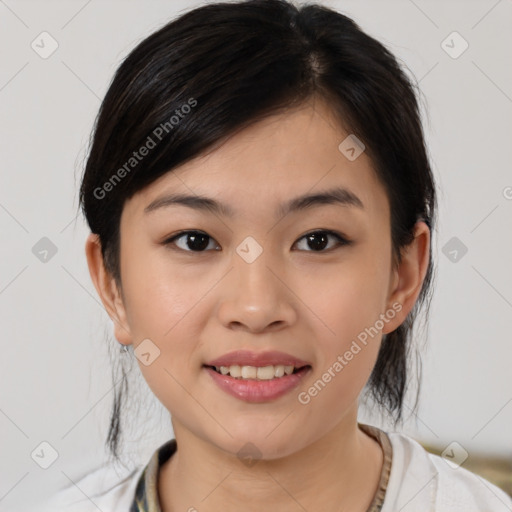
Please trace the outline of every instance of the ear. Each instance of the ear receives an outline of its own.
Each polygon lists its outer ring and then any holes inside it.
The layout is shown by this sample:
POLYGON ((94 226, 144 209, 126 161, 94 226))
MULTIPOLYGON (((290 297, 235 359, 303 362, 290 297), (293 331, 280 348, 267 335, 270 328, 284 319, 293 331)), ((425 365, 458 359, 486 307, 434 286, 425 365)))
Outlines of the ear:
POLYGON ((108 314, 114 323, 114 333, 116 338, 121 344, 128 345, 132 343, 132 338, 129 326, 126 320, 126 312, 122 297, 113 276, 107 272, 101 251, 101 243, 97 234, 91 233, 86 240, 85 249, 89 271, 91 278, 99 296, 108 314))
POLYGON ((392 271, 388 296, 388 309, 394 309, 397 313, 395 317, 386 324, 382 331, 384 335, 393 331, 401 325, 414 306, 421 290, 424 279, 428 268, 430 247, 431 240, 430 233, 430 229, 424 221, 419 221, 415 224, 414 233, 414 240, 401 251, 402 260, 392 271), (395 303, 395 307, 391 306, 395 303))

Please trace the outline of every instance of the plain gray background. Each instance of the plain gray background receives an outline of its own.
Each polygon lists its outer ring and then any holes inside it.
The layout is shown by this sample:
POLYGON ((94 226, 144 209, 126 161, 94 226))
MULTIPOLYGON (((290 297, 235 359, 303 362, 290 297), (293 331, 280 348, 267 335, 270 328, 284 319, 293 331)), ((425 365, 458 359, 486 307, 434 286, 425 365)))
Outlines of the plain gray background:
MULTIPOLYGON (((1 160, 0 165, 0 226, 2 236, 0 274, 1 353, 0 362, 0 511, 36 510, 36 501, 84 475, 103 461, 108 419, 113 394, 106 336, 113 331, 90 279, 83 250, 88 228, 80 215, 76 221, 77 193, 89 134, 101 100, 121 59, 141 40, 178 13, 201 3, 182 1, 30 1, 0 0, 0 42, 2 47, 0 77, 1 160), (34 453, 52 454, 44 442, 49 443, 59 456, 48 469, 41 468, 34 453), (56 247, 44 263, 36 255, 45 236, 56 247), (58 44, 56 51, 45 59, 39 53, 51 50, 51 44, 58 44)), ((439 191, 440 223, 433 242, 438 271, 427 342, 423 354, 424 375, 418 413, 407 422, 404 431, 417 439, 445 446, 456 440, 469 454, 484 451, 512 457, 512 268, 512 174, 511 170, 512 100, 512 0, 432 1, 421 0, 379 1, 332 1, 322 2, 352 17, 362 28, 388 46, 418 80, 423 93, 425 131, 439 191)), ((141 410, 130 418, 126 458, 130 463, 145 463, 156 448, 172 436, 168 416, 140 377, 136 382, 141 410)), ((390 427, 373 417, 373 424, 390 427)))

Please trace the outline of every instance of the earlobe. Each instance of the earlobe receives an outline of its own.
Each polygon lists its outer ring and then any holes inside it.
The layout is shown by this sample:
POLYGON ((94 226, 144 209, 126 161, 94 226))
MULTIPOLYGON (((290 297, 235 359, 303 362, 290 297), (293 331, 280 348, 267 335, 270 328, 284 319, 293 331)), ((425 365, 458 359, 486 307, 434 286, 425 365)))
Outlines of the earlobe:
POLYGON ((109 274, 105 268, 103 257, 101 251, 101 243, 97 234, 91 233, 87 238, 85 246, 86 256, 90 275, 97 292, 108 314, 114 323, 114 333, 116 338, 121 344, 128 345, 132 343, 132 339, 128 324, 126 320, 126 312, 122 298, 114 278, 109 274))
POLYGON ((407 246, 402 249, 401 256, 401 261, 393 271, 389 297, 388 302, 388 308, 393 308, 398 312, 392 321, 389 322, 383 330, 384 335, 391 332, 400 326, 414 306, 421 290, 426 274, 428 268, 430 252, 430 230, 424 221, 418 221, 415 226, 414 235, 414 240, 407 246), (399 303, 400 307, 396 307, 399 303))

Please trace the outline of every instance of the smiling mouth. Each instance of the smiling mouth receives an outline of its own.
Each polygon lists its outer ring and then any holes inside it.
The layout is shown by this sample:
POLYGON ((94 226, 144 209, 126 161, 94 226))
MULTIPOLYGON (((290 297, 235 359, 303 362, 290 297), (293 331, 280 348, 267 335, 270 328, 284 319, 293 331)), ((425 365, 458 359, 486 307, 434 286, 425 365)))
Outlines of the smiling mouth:
POLYGON ((308 365, 297 367, 290 365, 270 365, 257 367, 255 366, 243 366, 239 365, 223 366, 215 366, 205 365, 206 368, 209 368, 222 375, 229 376, 236 379, 243 380, 270 380, 277 379, 298 373, 302 370, 312 368, 308 365))

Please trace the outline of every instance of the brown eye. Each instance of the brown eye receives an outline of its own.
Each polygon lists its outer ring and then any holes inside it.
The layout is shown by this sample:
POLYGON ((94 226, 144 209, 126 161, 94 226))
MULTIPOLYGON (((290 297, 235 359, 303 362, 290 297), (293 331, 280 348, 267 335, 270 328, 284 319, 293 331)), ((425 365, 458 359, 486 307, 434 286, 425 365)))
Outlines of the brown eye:
MULTIPOLYGON (((183 231, 164 241, 162 245, 174 245, 179 250, 187 252, 205 252, 208 250, 221 250, 215 243, 214 239, 205 233, 200 231, 190 230, 192 231, 183 231)), ((307 234, 300 238, 296 243, 297 246, 301 241, 305 241, 305 246, 299 249, 308 252, 326 252, 340 246, 350 245, 352 242, 347 239, 340 234, 329 230, 319 230, 307 234)))
POLYGON ((338 242, 333 247, 332 243, 328 250, 336 247, 345 245, 349 245, 351 242, 339 234, 335 232, 326 230, 318 230, 320 231, 315 231, 303 236, 299 241, 305 240, 306 245, 312 250, 302 249, 300 250, 306 250, 306 252, 328 252, 324 250, 329 244, 329 238, 334 239, 338 242))
POLYGON ((205 233, 198 231, 183 231, 164 242, 164 245, 174 244, 181 250, 188 252, 205 252, 213 238, 205 233))

